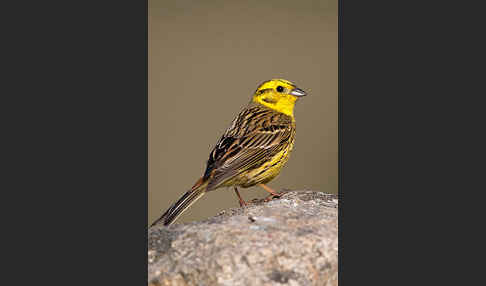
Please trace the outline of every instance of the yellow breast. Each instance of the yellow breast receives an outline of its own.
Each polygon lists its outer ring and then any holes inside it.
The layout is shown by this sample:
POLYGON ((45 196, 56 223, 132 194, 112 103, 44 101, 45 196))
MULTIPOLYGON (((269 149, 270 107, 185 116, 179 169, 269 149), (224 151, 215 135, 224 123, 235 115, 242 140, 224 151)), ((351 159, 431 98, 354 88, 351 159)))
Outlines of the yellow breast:
POLYGON ((294 141, 292 139, 288 146, 285 149, 278 153, 270 160, 265 163, 260 167, 246 172, 240 176, 234 183, 241 186, 246 188, 253 186, 257 184, 264 184, 270 181, 279 175, 282 168, 287 162, 294 145, 294 141))

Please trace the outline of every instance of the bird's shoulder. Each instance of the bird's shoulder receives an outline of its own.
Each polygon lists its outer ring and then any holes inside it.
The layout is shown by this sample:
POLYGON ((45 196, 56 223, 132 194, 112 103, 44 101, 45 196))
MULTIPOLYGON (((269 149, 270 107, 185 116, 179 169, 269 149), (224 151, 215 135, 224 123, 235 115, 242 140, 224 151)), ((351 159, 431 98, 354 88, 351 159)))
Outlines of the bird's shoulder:
POLYGON ((228 137, 241 138, 254 133, 263 132, 272 132, 278 130, 288 129, 293 127, 293 121, 291 117, 287 115, 257 103, 253 102, 245 107, 234 119, 221 138, 228 137))

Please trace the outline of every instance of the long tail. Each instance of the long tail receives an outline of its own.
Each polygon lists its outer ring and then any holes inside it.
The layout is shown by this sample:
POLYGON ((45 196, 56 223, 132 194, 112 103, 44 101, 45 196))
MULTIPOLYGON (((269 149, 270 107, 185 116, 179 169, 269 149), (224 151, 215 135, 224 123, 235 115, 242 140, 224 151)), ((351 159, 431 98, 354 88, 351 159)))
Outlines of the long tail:
POLYGON ((204 183, 201 177, 192 188, 188 191, 175 203, 158 219, 151 225, 151 227, 157 224, 162 221, 164 225, 168 226, 172 224, 182 213, 205 194, 207 183, 204 183))

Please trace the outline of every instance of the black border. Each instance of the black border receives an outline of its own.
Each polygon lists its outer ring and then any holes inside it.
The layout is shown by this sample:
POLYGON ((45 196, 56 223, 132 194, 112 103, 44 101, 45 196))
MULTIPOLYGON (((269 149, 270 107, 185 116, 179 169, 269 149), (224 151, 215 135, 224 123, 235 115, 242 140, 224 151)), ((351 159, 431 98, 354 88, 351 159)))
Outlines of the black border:
POLYGON ((6 266, 1 279, 15 281, 4 285, 24 284, 77 285, 146 285, 147 281, 147 108, 147 60, 148 12, 147 1, 30 2, 11 3, 3 7, 7 30, 2 41, 6 49, 2 65, 7 71, 3 87, 9 89, 1 94, 7 100, 4 121, 7 125, 2 137, 7 146, 3 149, 10 156, 1 158, 6 167, 2 180, 4 220, 8 223, 2 228, 3 246, 7 247, 2 253, 6 266))
POLYGON ((470 279, 471 271, 467 271, 468 254, 475 253, 476 249, 470 249, 472 235, 465 233, 465 227, 476 215, 471 214, 471 210, 483 208, 471 206, 477 201, 462 193, 467 189, 476 190, 481 183, 471 183, 477 171, 469 161, 478 155, 471 147, 476 140, 464 135, 468 133, 474 136, 485 126, 470 127, 475 124, 471 114, 480 114, 466 95, 477 94, 485 88, 473 87, 473 81, 477 76, 468 65, 478 63, 473 52, 478 46, 464 39, 476 40, 480 30, 475 34, 476 21, 481 18, 470 5, 458 5, 447 3, 420 2, 364 1, 340 0, 339 13, 339 64, 340 196, 340 278, 339 283, 346 285, 415 285, 463 284, 470 279), (346 196, 346 221, 343 220, 344 193, 346 196))

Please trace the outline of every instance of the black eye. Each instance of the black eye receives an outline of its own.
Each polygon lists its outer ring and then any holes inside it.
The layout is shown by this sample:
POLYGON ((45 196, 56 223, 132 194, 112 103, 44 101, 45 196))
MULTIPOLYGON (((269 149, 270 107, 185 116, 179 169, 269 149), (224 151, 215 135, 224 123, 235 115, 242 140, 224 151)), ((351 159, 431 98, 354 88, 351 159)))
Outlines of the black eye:
POLYGON ((279 86, 275 89, 279 92, 283 92, 284 90, 285 89, 281 86, 279 86))

